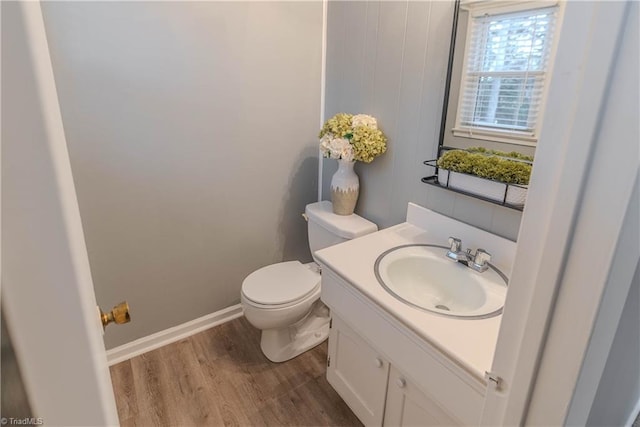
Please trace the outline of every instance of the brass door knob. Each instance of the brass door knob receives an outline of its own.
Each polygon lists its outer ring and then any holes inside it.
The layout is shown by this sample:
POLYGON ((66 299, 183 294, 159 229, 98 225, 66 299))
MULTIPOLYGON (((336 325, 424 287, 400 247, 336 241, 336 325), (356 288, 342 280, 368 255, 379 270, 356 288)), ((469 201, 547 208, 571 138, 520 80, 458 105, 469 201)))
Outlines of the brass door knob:
POLYGON ((110 312, 104 313, 100 308, 100 315, 103 328, 106 328, 107 325, 111 323, 121 324, 130 322, 130 318, 128 302, 124 301, 113 307, 113 308, 110 312))

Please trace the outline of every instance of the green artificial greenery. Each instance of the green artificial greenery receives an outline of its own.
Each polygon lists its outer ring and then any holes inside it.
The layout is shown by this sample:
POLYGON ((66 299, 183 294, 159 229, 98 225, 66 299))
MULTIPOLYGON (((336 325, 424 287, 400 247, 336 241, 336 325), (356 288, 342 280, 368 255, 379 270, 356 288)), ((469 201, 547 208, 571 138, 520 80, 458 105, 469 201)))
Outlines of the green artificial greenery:
POLYGON ((324 157, 361 161, 367 163, 373 162, 374 158, 386 152, 387 146, 387 139, 383 132, 377 127, 377 122, 372 116, 361 114, 354 115, 343 113, 339 113, 325 122, 319 134, 321 144, 320 148, 324 157))
POLYGON ((526 161, 533 162, 534 158, 533 156, 529 156, 515 151, 509 152, 488 149, 484 147, 477 146, 475 147, 471 147, 465 150, 472 153, 478 153, 488 155, 492 155, 509 158, 517 159, 526 161))
POLYGON ((486 155, 484 151, 480 152, 473 152, 462 150, 450 150, 441 156, 437 162, 438 167, 451 171, 475 175, 482 178, 499 181, 510 184, 528 185, 531 173, 531 164, 521 161, 515 160, 511 160, 500 155, 486 155))

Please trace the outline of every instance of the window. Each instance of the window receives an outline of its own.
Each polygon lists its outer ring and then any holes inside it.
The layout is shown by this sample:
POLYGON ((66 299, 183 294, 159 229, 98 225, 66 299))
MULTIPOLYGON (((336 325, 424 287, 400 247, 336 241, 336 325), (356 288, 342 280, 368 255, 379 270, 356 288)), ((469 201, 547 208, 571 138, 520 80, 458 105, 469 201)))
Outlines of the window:
POLYGON ((460 136, 482 135, 484 139, 491 135, 508 143, 512 140, 536 142, 546 85, 548 65, 550 60, 558 6, 548 7, 499 13, 492 13, 475 11, 471 13, 466 43, 456 124, 453 134, 460 136))

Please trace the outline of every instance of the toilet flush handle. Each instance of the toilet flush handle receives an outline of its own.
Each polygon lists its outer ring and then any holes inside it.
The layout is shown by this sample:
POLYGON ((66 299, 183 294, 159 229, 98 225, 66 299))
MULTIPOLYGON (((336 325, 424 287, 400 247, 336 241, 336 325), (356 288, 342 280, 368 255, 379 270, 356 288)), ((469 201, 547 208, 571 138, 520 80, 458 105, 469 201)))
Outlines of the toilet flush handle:
POLYGON ((308 222, 309 220, 308 215, 305 213, 303 213, 301 214, 305 221, 308 222))

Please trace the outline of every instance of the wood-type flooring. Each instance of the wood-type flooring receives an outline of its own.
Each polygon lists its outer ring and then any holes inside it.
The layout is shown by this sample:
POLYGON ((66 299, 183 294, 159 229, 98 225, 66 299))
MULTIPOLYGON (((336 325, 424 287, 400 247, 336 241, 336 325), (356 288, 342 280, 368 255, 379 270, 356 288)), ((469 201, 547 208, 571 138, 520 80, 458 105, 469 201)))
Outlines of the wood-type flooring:
POLYGON ((326 381, 327 342, 289 361, 275 364, 269 361, 260 351, 260 331, 253 327, 242 317, 179 341, 112 366, 111 373, 121 426, 358 426, 362 425, 349 408, 326 381))

